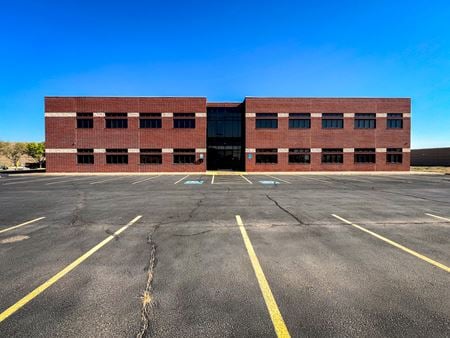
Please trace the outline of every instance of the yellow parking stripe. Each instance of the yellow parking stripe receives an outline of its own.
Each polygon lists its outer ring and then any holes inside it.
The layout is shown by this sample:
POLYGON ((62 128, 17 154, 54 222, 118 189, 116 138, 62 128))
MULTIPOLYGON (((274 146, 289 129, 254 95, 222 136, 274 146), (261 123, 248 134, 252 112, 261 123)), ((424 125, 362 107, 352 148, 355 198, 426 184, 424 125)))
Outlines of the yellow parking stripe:
POLYGON ((0 229, 0 234, 6 232, 23 226, 26 225, 36 222, 45 218, 46 217, 41 217, 34 219, 17 225, 1 230, 0 229))
POLYGON ((415 251, 393 241, 387 238, 377 234, 376 233, 356 224, 349 221, 337 215, 332 214, 332 216, 342 221, 379 239, 397 248, 406 252, 439 268, 447 272, 450 272, 450 267, 438 262, 423 255, 415 251))
POLYGON ((240 215, 236 215, 236 220, 238 225, 253 268, 258 281, 259 286, 262 293, 274 327, 276 333, 278 337, 290 337, 290 335, 284 321, 263 271, 255 252, 241 218, 240 215))
POLYGON ((137 216, 127 224, 118 230, 88 251, 55 275, 38 287, 14 304, 0 314, 0 323, 6 319, 17 311, 40 294, 60 279, 79 265, 93 254, 112 240, 117 236, 124 231, 130 226, 139 220, 143 216, 137 216))
POLYGON ((450 218, 446 218, 441 216, 434 215, 429 213, 424 213, 427 215, 434 218, 442 220, 449 222, 450 222, 450 218))

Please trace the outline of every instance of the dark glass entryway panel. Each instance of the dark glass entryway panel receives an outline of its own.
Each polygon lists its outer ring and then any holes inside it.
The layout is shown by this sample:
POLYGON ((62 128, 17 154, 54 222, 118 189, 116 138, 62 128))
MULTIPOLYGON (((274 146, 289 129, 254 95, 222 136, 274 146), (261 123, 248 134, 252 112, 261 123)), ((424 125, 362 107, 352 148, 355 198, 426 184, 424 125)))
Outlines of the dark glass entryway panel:
POLYGON ((243 110, 241 106, 236 107, 207 107, 207 170, 244 170, 244 153, 245 147, 243 134, 244 126, 243 110))

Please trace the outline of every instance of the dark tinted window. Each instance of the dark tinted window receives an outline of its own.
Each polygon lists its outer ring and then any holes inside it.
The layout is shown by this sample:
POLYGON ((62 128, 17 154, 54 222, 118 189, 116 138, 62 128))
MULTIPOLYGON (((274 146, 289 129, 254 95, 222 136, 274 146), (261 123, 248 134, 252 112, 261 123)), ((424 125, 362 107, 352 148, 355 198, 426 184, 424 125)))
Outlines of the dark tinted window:
POLYGON ((86 128, 93 128, 93 113, 77 113, 77 128, 83 129, 86 128))
POLYGON ((375 149, 373 148, 357 148, 355 149, 354 158, 354 162, 357 163, 375 163, 376 161, 376 156, 375 149))
POLYGON ((403 127, 403 114, 399 113, 388 113, 387 116, 387 128, 390 129, 402 129, 403 127))
POLYGON ((94 164, 94 160, 93 149, 77 149, 77 163, 80 164, 94 164))
POLYGON ((356 115, 355 113, 355 122, 354 120, 355 125, 354 125, 356 129, 372 129, 376 128, 376 114, 357 113, 356 115))
POLYGON ((266 149, 256 149, 256 151, 255 160, 257 164, 266 164, 264 163, 270 164, 274 164, 278 163, 278 159, 277 150, 276 148, 268 148, 270 149, 264 148, 266 149))
POLYGON ((343 163, 343 149, 341 148, 331 148, 327 149, 322 149, 322 163, 334 163, 339 164, 343 163))
POLYGON ((121 129, 128 128, 128 121, 127 119, 123 119, 113 118, 111 119, 106 119, 106 128, 111 129, 121 129))
POLYGON ((402 152, 402 148, 387 148, 387 150, 386 159, 387 163, 397 164, 401 164, 402 162, 403 155, 402 152))
POLYGON ((109 164, 128 164, 128 151, 129 150, 120 148, 121 149, 106 149, 106 163, 109 164))
POLYGON ((162 164, 162 149, 140 149, 140 163, 143 164, 162 164))
POLYGON ((173 162, 176 164, 191 164, 195 163, 195 157, 196 159, 195 153, 195 149, 174 149, 173 156, 173 162))
POLYGON ((256 114, 255 127, 258 129, 274 129, 278 128, 278 120, 277 113, 258 113, 256 114))
POLYGON ((343 114, 339 113, 323 113, 322 116, 322 128, 326 129, 331 128, 333 128, 342 129, 344 125, 343 114))
POLYGON ((145 119, 141 118, 140 121, 140 128, 161 128, 162 126, 162 124, 161 119, 145 119))
POLYGON ((297 163, 306 164, 310 163, 311 157, 310 153, 310 149, 300 148, 290 148, 289 151, 288 159, 289 163, 297 163))
POLYGON ((195 113, 174 113, 173 116, 174 128, 179 128, 186 129, 195 128, 195 113))

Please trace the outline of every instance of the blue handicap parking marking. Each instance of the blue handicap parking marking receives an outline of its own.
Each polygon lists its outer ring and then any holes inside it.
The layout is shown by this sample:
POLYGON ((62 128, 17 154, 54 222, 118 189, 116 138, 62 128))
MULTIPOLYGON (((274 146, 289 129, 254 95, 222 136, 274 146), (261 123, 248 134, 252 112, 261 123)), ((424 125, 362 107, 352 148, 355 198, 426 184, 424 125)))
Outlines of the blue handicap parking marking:
POLYGON ((280 184, 280 182, 271 180, 260 180, 259 182, 262 184, 268 185, 279 184, 280 184))
POLYGON ((187 180, 189 181, 185 181, 184 184, 192 184, 199 185, 197 184, 202 184, 205 182, 202 180, 187 180))

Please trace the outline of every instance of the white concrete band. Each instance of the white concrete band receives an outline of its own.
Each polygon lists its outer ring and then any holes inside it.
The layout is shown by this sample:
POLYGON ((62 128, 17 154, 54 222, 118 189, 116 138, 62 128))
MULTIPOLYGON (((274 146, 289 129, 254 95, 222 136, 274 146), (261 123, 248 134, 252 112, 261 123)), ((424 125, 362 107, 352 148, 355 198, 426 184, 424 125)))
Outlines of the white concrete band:
POLYGON ((311 148, 311 153, 321 153, 322 151, 322 149, 320 148, 311 148))
POLYGON ((256 151, 256 149, 254 148, 246 148, 245 151, 247 153, 255 153, 256 151))
POLYGON ((53 153, 77 153, 77 149, 67 148, 50 149, 52 148, 48 149, 47 148, 45 152, 48 154, 53 153))
POLYGON ((173 153, 173 148, 163 148, 162 151, 162 153, 173 153))
POLYGON ((167 113, 162 113, 162 117, 173 117, 173 113, 165 112, 167 113))
POLYGON ((386 152, 386 148, 376 148, 376 152, 385 153, 386 152))
POLYGON ((344 118, 354 118, 355 116, 355 114, 353 113, 344 113, 344 118))
POLYGON ((94 153, 105 153, 106 151, 106 149, 94 149, 94 153))
POLYGON ((311 113, 311 117, 317 118, 321 118, 322 117, 322 113, 311 113))
POLYGON ((51 112, 47 113, 46 111, 45 116, 46 117, 76 117, 76 112, 51 112))
POLYGON ((289 149, 287 148, 278 148, 278 153, 288 153, 289 151, 289 149))
POLYGON ((354 148, 343 148, 343 152, 346 153, 353 153, 354 152, 354 148))
POLYGON ((387 117, 387 113, 376 113, 376 117, 385 118, 387 117))
POLYGON ((283 117, 284 118, 289 117, 289 113, 278 113, 278 117, 283 117))
POLYGON ((256 117, 256 114, 254 113, 247 113, 246 112, 245 117, 249 118, 250 117, 256 117))
POLYGON ((404 113, 403 116, 405 118, 410 118, 411 117, 411 113, 404 113))
POLYGON ((196 148, 195 151, 197 153, 206 153, 206 148, 196 148))
POLYGON ((131 117, 139 117, 139 113, 137 112, 130 112, 126 114, 128 115, 126 116, 131 117))
POLYGON ((411 149, 410 151, 410 148, 403 148, 403 152, 408 153, 410 153, 411 149))
POLYGON ((93 115, 95 117, 105 117, 105 113, 103 112, 94 112, 93 115))
POLYGON ((139 149, 133 148, 129 148, 128 151, 128 153, 138 153, 141 151, 139 149))
POLYGON ((195 117, 206 117, 206 113, 195 113, 195 117))

